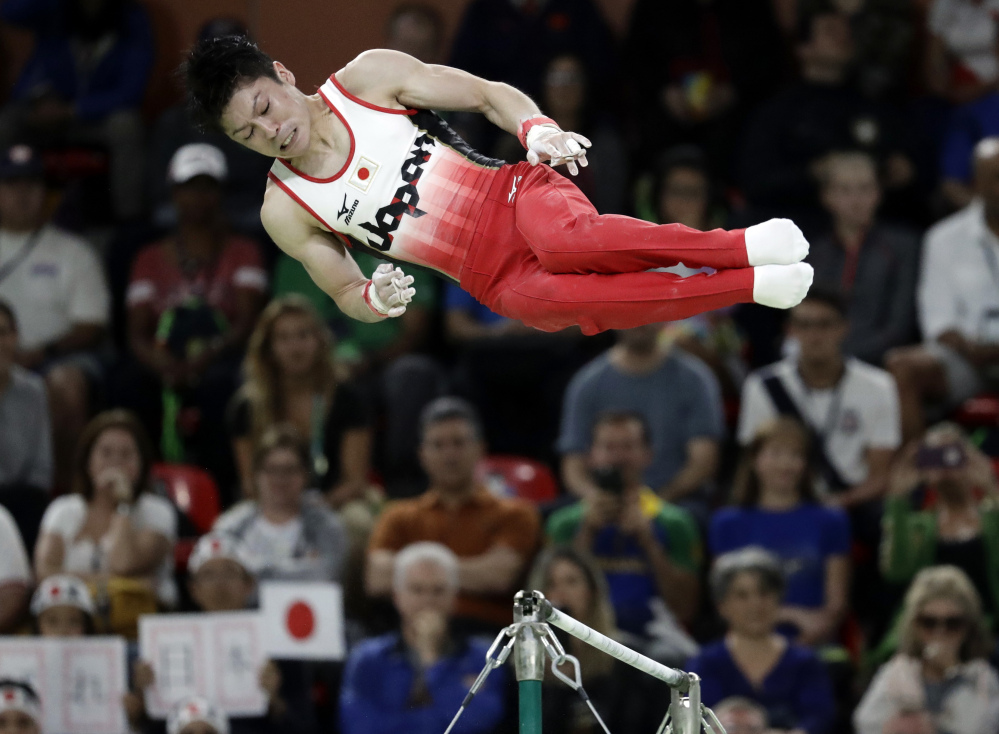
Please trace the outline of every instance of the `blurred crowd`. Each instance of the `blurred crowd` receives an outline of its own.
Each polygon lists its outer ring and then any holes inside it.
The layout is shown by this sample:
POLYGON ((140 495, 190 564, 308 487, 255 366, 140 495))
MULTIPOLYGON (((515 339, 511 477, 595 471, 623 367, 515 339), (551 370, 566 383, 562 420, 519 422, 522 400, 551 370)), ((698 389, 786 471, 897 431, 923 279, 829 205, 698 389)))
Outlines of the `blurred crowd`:
MULTIPOLYGON (((416 271, 416 296, 403 317, 369 325, 352 321, 267 239, 258 216, 270 161, 190 124, 180 103, 149 120, 142 107, 156 60, 151 16, 140 0, 1 0, 0 21, 33 33, 34 47, 0 111, 0 634, 67 638, 112 633, 134 642, 139 618, 163 610, 207 614, 255 607, 258 581, 332 581, 343 585, 348 647, 347 661, 269 661, 258 673, 269 704, 263 716, 227 719, 209 699, 182 701, 166 722, 148 718, 142 694, 156 681, 133 643, 125 711, 132 731, 177 734, 442 733, 483 665, 490 640, 512 620, 512 595, 527 587, 600 632, 703 679, 703 696, 732 734, 995 734, 999 729, 999 461, 999 0, 635 0, 624 32, 613 32, 593 0, 469 0, 448 48, 444 18, 432 4, 400 4, 384 28, 384 46, 519 87, 562 126, 594 141, 577 183, 599 210, 700 229, 745 227, 772 217, 792 217, 810 240, 815 287, 790 313, 751 305, 589 338, 573 329, 549 335, 494 314, 456 287, 416 271)), ((592 702, 613 731, 654 730, 669 701, 658 683, 571 639, 592 702)), ((512 674, 498 669, 461 718, 455 734, 510 731, 517 719, 512 674)), ((21 680, 0 679, 0 733, 41 734, 46 693, 21 680)), ((544 682, 543 719, 551 734, 595 734, 600 729, 576 694, 549 673, 544 682)), ((517 162, 524 154, 514 138, 470 114, 446 113, 449 123, 481 152, 517 162)), ((247 33, 239 19, 217 18, 199 30, 202 37, 247 33)), ((378 262, 355 252, 365 274, 378 262)))

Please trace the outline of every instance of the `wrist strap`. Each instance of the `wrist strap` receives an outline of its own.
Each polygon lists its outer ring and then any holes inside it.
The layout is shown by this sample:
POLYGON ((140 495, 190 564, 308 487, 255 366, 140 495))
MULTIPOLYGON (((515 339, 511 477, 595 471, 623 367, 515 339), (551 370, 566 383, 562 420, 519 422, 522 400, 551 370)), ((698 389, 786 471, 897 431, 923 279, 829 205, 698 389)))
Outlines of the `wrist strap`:
POLYGON ((558 127, 557 123, 553 119, 542 116, 537 116, 521 120, 517 135, 520 142, 525 149, 528 149, 527 135, 531 128, 541 125, 548 125, 558 127))
POLYGON ((377 294, 372 294, 371 289, 373 285, 373 281, 369 280, 366 285, 363 292, 363 299, 370 310, 381 318, 387 318, 388 314, 377 307, 373 301, 373 296, 377 299, 377 294))

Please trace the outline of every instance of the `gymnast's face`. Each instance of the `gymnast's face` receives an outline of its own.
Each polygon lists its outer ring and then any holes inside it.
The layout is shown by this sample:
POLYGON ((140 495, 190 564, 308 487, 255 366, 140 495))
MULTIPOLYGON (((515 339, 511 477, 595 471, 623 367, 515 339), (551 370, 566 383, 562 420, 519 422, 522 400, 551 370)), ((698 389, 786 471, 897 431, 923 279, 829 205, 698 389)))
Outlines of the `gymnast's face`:
POLYGON ((309 150, 311 128, 309 111, 305 96, 296 88, 294 75, 279 62, 274 62, 274 68, 279 80, 261 77, 240 87, 233 95, 223 112, 221 124, 228 137, 249 149, 269 157, 282 158, 294 158, 302 155, 309 150))

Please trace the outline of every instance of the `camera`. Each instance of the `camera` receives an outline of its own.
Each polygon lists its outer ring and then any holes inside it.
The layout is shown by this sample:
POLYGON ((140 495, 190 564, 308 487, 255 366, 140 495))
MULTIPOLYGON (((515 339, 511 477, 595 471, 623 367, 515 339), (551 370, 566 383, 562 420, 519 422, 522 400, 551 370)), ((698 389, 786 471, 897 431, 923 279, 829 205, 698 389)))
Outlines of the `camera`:
POLYGON ((967 457, 963 446, 958 443, 950 443, 938 446, 921 445, 916 456, 916 466, 920 469, 952 469, 959 468, 965 465, 967 457))
POLYGON ((596 486, 603 491, 616 496, 620 496, 623 492, 624 488, 624 482, 623 477, 619 468, 614 466, 605 466, 596 468, 592 470, 592 477, 596 486))

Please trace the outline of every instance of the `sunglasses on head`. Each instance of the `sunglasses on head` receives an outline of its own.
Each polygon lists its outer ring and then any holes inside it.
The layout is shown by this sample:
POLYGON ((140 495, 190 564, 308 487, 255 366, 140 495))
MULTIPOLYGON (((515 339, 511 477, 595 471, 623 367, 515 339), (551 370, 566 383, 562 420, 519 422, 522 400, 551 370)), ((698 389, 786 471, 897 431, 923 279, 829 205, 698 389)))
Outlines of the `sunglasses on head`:
POLYGON ((940 617, 922 614, 916 617, 916 622, 918 626, 927 631, 942 629, 948 632, 957 632, 964 629, 966 625, 966 619, 962 616, 948 616, 940 617))

